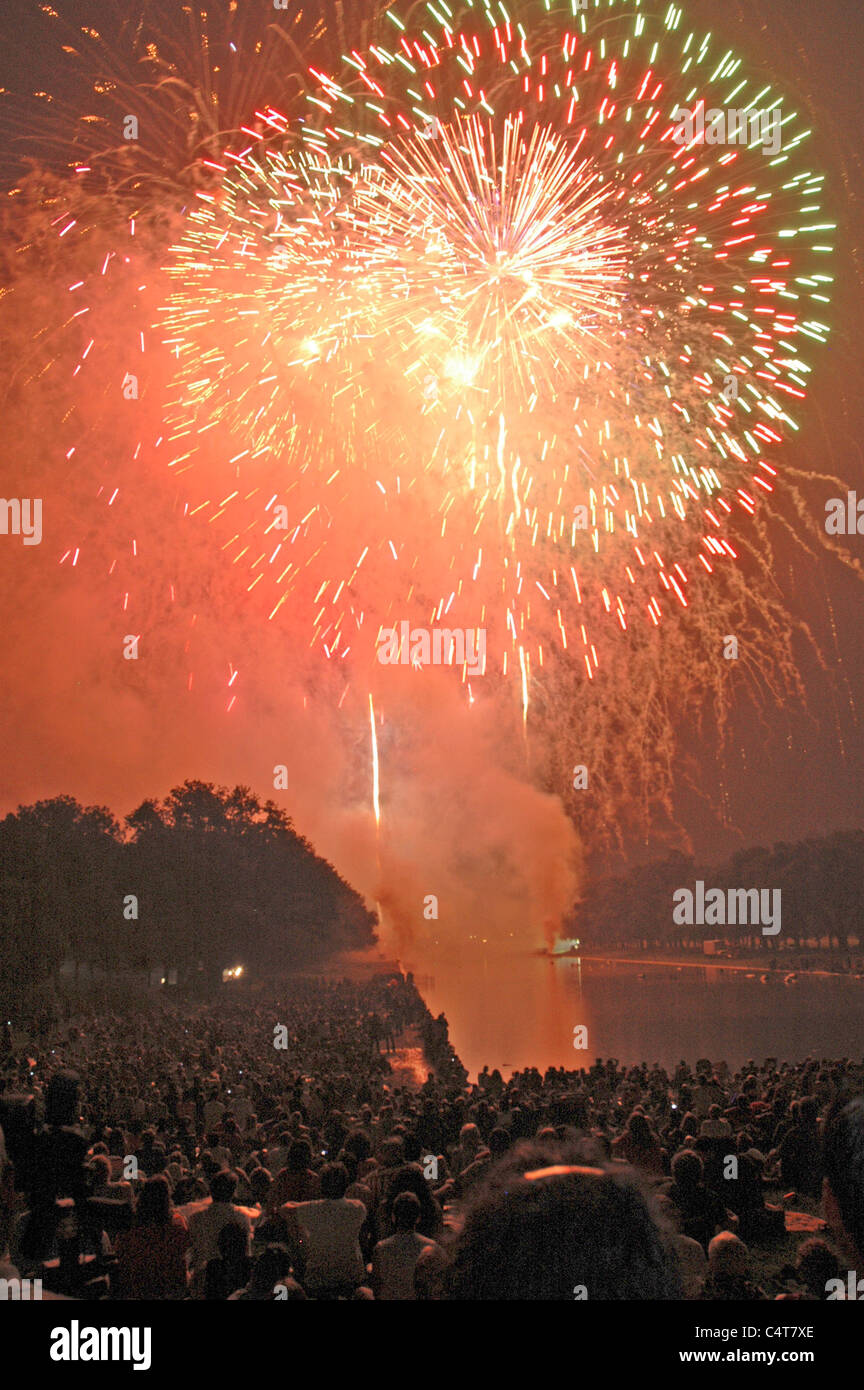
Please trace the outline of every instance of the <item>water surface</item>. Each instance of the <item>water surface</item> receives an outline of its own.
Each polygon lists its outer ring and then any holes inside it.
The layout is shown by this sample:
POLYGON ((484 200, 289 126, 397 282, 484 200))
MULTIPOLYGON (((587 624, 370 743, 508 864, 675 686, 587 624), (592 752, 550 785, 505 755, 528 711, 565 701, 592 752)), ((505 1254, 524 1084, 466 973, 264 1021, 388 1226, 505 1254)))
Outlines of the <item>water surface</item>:
POLYGON ((626 1062, 656 1061, 669 1069, 682 1057, 692 1063, 699 1058, 724 1059, 735 1069, 750 1058, 798 1061, 808 1056, 864 1056, 864 980, 800 975, 797 981, 784 986, 782 974, 766 983, 710 965, 681 968, 540 957, 465 949, 461 953, 407 962, 433 1014, 446 1013, 453 1043, 472 1079, 485 1063, 505 1074, 529 1066, 580 1066, 600 1055, 626 1062), (574 1027, 587 1026, 587 1051, 574 1049, 574 1027))

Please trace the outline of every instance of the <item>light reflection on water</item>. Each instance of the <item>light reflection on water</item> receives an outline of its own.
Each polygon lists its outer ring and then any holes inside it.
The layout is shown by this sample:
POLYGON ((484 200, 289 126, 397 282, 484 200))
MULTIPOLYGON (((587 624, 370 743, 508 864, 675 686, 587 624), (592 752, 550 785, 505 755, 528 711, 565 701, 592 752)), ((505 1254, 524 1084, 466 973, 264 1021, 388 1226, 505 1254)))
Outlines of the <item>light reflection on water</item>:
POLYGON ((683 1057, 692 1064, 699 1058, 724 1059, 735 1069, 751 1057, 761 1062, 767 1055, 794 1061, 809 1056, 864 1056, 864 980, 802 976, 785 986, 782 975, 766 982, 714 966, 687 967, 634 965, 579 959, 551 960, 527 954, 470 951, 406 961, 434 1015, 444 1011, 450 1024, 450 1037, 472 1079, 485 1063, 506 1075, 529 1066, 582 1067, 601 1055, 625 1062, 657 1061, 668 1069, 683 1057), (588 1050, 573 1049, 574 1026, 588 1027, 588 1050))

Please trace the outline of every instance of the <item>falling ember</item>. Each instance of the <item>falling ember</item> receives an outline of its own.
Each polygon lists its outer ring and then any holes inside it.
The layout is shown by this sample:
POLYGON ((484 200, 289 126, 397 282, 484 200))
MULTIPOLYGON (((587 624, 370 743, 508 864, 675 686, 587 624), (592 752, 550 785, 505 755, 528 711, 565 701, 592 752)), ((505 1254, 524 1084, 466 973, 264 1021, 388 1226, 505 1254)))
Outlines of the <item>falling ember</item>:
POLYGON ((369 698, 371 741, 373 782, 372 797, 376 828, 380 830, 379 778, 379 764, 373 698, 370 692, 369 698))
MULTIPOLYGON (((372 763, 373 783, 372 792, 373 808, 376 826, 376 862, 378 882, 381 878, 380 837, 379 767, 377 739, 373 698, 370 691, 369 700, 372 763)), ((379 925, 383 924, 382 906, 380 900, 376 898, 376 909, 379 925)))

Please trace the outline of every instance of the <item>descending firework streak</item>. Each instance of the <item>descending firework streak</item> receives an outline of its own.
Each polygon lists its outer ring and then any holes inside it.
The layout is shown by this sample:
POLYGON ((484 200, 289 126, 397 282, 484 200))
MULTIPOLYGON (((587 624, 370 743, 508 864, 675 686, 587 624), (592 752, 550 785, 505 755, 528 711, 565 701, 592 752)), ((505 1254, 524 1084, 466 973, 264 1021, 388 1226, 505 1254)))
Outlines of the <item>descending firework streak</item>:
POLYGON ((740 58, 686 28, 681 9, 615 0, 590 5, 527 0, 514 7, 470 2, 390 10, 392 42, 346 54, 340 72, 311 68, 307 111, 298 121, 267 107, 241 140, 208 165, 218 184, 202 193, 168 264, 171 288, 159 326, 177 361, 169 414, 173 466, 193 480, 207 458, 210 518, 227 527, 225 547, 274 618, 285 603, 309 613, 309 639, 337 660, 372 654, 381 627, 401 619, 487 629, 490 667, 522 683, 561 652, 592 679, 607 647, 638 622, 658 626, 669 612, 696 602, 719 568, 733 565, 756 508, 782 484, 782 452, 806 393, 811 348, 825 340, 832 228, 820 210, 822 177, 807 164, 804 124, 772 87, 745 78, 740 58), (678 107, 781 111, 782 146, 773 157, 760 144, 675 143, 678 107))

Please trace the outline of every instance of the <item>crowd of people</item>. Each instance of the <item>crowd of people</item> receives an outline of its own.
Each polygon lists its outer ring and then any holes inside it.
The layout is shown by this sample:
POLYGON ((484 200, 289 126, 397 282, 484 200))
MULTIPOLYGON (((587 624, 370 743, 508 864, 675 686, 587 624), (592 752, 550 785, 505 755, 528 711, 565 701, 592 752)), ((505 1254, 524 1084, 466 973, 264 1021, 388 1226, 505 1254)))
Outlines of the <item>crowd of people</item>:
POLYGON ((450 1044, 445 1019, 433 1019, 409 975, 363 983, 298 981, 272 992, 207 1003, 180 1002, 125 1017, 91 1011, 60 1022, 43 1018, 21 1047, 7 1031, 0 1054, 0 1279, 39 1278, 47 1292, 74 1298, 248 1300, 825 1299, 864 1261, 864 1064, 849 1059, 748 1063, 737 1072, 707 1059, 673 1069, 600 1059, 580 1070, 483 1071, 471 1085, 450 1044), (430 1068, 424 1083, 390 1067, 406 1039, 422 1044, 430 1068))

